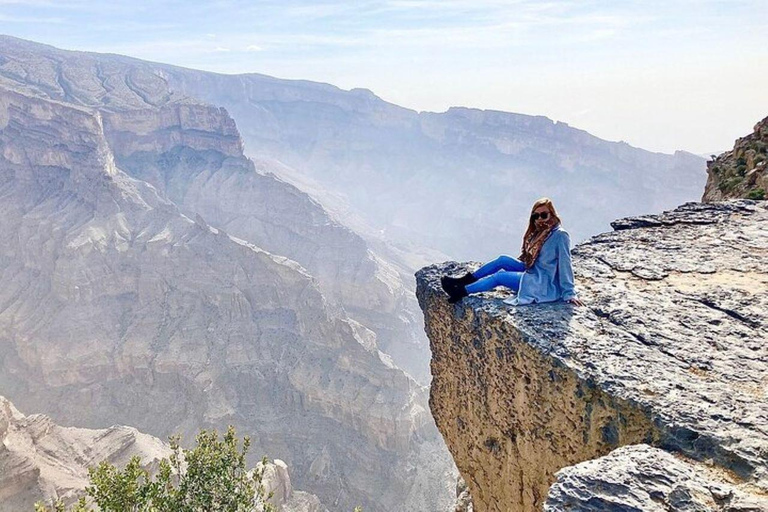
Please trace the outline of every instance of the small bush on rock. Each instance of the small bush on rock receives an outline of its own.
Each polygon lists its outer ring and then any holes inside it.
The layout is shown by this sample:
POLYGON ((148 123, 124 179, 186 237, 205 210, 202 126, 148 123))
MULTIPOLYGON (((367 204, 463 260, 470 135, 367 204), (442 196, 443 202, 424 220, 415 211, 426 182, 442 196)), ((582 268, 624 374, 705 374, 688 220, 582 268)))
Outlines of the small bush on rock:
MULTIPOLYGON (((202 511, 235 512, 273 512, 274 508, 266 501, 272 495, 266 495, 262 482, 263 474, 266 467, 266 458, 262 459, 262 464, 250 472, 246 470, 246 455, 250 446, 250 437, 244 437, 241 450, 234 429, 231 425, 221 440, 217 431, 201 431, 197 437, 197 446, 190 450, 180 449, 178 435, 170 439, 172 454, 170 458, 161 460, 158 473, 154 478, 142 467, 139 457, 133 457, 122 471, 106 461, 89 470, 90 483, 85 492, 89 499, 82 498, 69 512, 95 512, 88 504, 91 500, 100 512, 197 512, 202 511)), ((65 512, 65 507, 60 501, 49 507, 41 503, 35 505, 35 512, 65 512)))

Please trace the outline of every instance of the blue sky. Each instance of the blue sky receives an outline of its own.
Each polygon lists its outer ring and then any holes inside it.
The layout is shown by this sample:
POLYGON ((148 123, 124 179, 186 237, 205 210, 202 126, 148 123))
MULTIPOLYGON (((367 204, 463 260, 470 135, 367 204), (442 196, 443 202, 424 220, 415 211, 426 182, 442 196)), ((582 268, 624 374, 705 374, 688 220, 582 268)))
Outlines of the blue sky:
POLYGON ((569 1, 487 0, 263 1, 162 1, 0 0, 0 32, 65 48, 125 54, 141 58, 224 73, 258 72, 285 78, 299 78, 328 82, 343 88, 366 87, 387 100, 417 110, 441 111, 456 105, 542 115, 571 124, 608 140, 623 140, 646 149, 669 152, 679 148, 699 153, 730 149, 735 138, 748 134, 757 121, 768 115, 768 0, 569 1))

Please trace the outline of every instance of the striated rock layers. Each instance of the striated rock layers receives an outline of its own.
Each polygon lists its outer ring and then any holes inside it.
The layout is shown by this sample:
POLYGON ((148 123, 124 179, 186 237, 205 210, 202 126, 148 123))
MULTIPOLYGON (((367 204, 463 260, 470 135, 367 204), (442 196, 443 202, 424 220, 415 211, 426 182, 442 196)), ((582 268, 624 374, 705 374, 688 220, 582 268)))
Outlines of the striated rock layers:
POLYGON ((422 383, 429 382, 429 352, 413 290, 411 269, 407 273, 375 254, 361 237, 332 218, 314 199, 272 174, 258 169, 243 154, 243 144, 234 121, 224 109, 206 104, 173 90, 163 66, 118 56, 65 51, 13 38, 0 36, 0 86, 40 97, 99 110, 103 129, 118 167, 130 175, 150 184, 192 218, 200 214, 207 223, 270 252, 295 260, 316 278, 323 294, 331 301, 340 305, 357 324, 362 336, 394 358, 396 363, 422 383))
POLYGON ((724 153, 707 162, 708 179, 702 199, 704 203, 736 198, 768 199, 768 116, 754 126, 753 133, 736 140, 733 150, 724 153))
MULTIPOLYGON (((39 414, 26 416, 19 412, 11 402, 0 395, 0 500, 0 512, 31 511, 38 500, 48 504, 59 499, 67 505, 77 501, 89 483, 88 469, 106 461, 122 469, 132 457, 139 456, 144 467, 152 473, 158 469, 160 460, 171 455, 170 447, 158 439, 129 427, 117 426, 98 430, 58 426, 49 417, 39 414)), ((266 493, 273 492, 271 502, 279 512, 327 512, 317 496, 293 489, 285 462, 276 460, 267 463, 262 480, 266 493)))
MULTIPOLYGON (((105 113, 0 86, 0 390, 24 408, 49 414, 57 423, 95 428, 121 423, 163 438, 176 432, 191 440, 200 428, 235 425, 239 432, 252 434, 254 457, 265 453, 288 462, 298 487, 315 493, 332 509, 350 509, 358 504, 373 512, 398 509, 439 510, 449 493, 444 484, 450 468, 427 407, 424 389, 389 362, 365 337, 365 331, 341 311, 331 308, 312 278, 298 263, 236 238, 208 224, 200 215, 193 221, 149 183, 130 177, 119 168, 104 131, 105 113)), ((211 111, 179 108, 180 116, 209 116, 211 111)))
POLYGON ((439 428, 470 491, 477 511, 551 510, 768 510, 768 203, 742 200, 715 204, 687 203, 663 214, 621 219, 612 224, 615 230, 592 237, 572 250, 576 282, 586 307, 577 307, 560 302, 516 307, 503 304, 504 291, 473 295, 454 306, 448 303, 438 280, 445 273, 457 274, 471 266, 448 263, 426 267, 417 273, 418 294, 433 352, 430 406, 439 428))

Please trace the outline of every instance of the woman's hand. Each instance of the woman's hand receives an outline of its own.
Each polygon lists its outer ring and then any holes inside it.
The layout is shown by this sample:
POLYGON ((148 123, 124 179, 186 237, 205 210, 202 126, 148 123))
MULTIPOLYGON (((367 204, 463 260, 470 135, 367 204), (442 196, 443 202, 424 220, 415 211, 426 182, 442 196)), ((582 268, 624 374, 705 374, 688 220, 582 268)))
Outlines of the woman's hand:
POLYGON ((585 304, 576 297, 573 297, 569 299, 568 298, 567 302, 578 306, 582 306, 585 304))

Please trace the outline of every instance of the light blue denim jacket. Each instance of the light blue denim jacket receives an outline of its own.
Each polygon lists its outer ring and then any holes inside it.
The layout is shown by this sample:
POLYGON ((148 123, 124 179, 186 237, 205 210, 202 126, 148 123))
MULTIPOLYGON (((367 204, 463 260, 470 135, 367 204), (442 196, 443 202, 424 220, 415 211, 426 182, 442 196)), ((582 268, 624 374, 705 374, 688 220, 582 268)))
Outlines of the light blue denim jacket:
POLYGON ((509 304, 518 305, 562 300, 564 301, 577 296, 574 286, 574 280, 570 252, 570 235, 558 225, 552 231, 543 244, 534 265, 523 273, 517 295, 504 301, 509 304))

